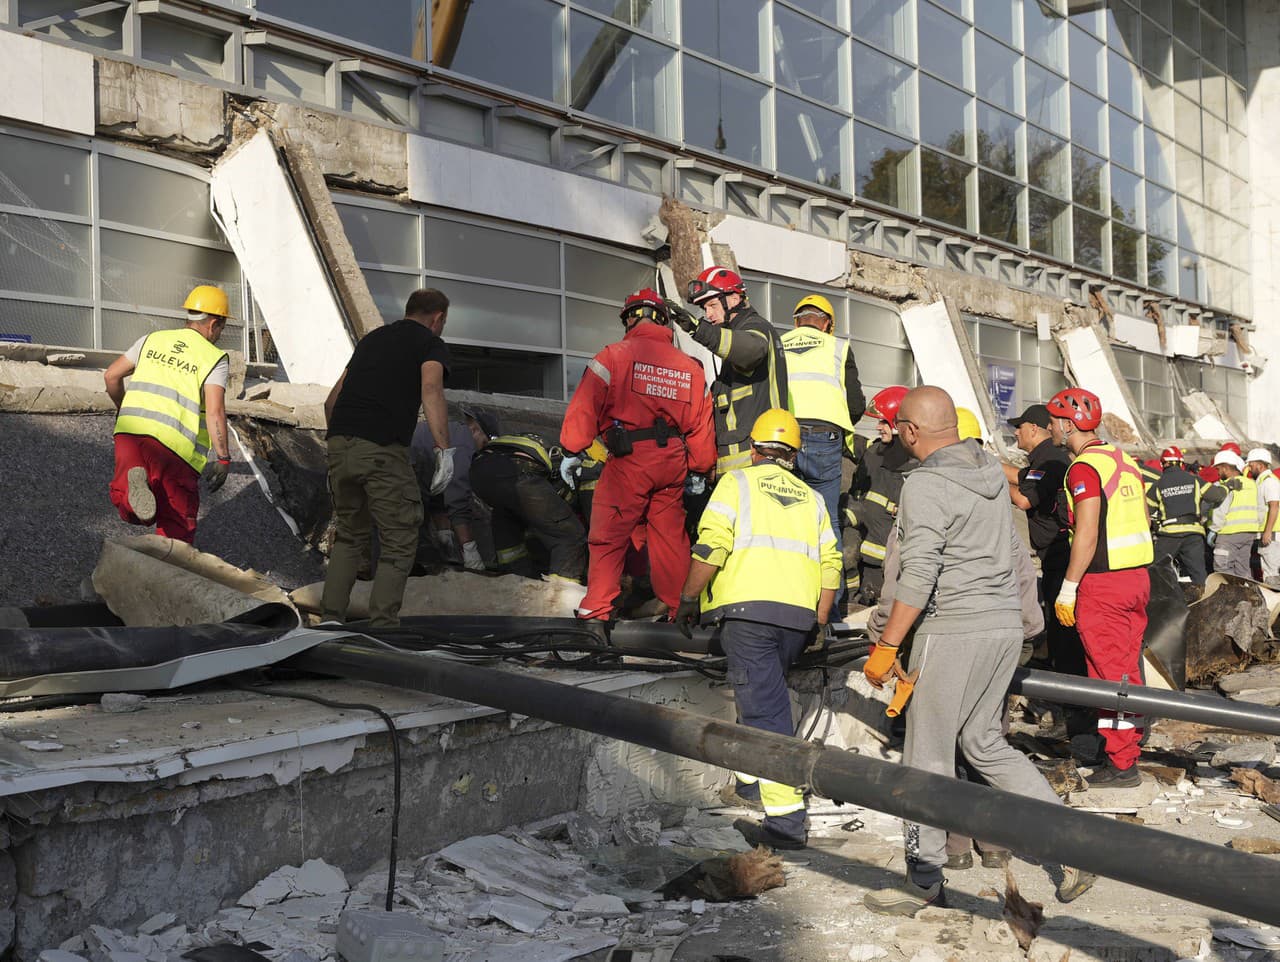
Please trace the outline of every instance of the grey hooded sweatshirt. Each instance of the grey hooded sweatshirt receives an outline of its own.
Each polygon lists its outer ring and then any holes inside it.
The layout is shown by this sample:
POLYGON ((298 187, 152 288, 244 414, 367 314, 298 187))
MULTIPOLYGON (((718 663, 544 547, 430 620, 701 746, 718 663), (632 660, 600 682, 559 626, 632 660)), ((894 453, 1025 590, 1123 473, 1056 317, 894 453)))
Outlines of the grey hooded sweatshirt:
POLYGON ((955 634, 1023 626, 1011 530, 1012 517, 1006 479, 1000 464, 974 440, 966 440, 935 451, 908 474, 900 496, 897 525, 900 542, 900 569, 895 598, 910 606, 923 609, 924 615, 918 630, 928 634, 955 634))

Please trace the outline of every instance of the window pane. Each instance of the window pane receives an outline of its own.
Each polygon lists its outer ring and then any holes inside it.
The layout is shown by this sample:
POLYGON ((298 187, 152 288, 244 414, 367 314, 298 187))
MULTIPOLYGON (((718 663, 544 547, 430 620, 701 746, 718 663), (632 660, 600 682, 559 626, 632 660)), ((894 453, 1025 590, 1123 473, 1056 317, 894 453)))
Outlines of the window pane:
POLYGON ((979 170, 978 177, 979 199, 979 224, 981 233, 1015 245, 1020 244, 1019 216, 1018 210, 1021 189, 1017 183, 979 170))
POLYGON ((1179 192, 1200 202, 1203 200, 1202 185, 1202 160, 1200 155, 1179 144, 1175 148, 1175 178, 1179 192))
POLYGON ((1153 28, 1150 24, 1145 23, 1141 35, 1141 43, 1142 51, 1141 62, 1144 69, 1167 82, 1172 80, 1172 41, 1168 34, 1153 28))
POLYGON ((666 136, 673 125, 674 81, 671 49, 620 28, 574 12, 571 16, 571 106, 621 124, 666 136))
POLYGON ((141 17, 141 55, 143 59, 171 67, 215 78, 223 78, 227 35, 203 31, 190 26, 151 15, 141 17))
POLYGON ((622 21, 628 25, 654 34, 665 39, 672 39, 674 35, 672 10, 672 0, 578 0, 579 5, 592 10, 597 13, 622 21))
POLYGON ((817 17, 837 26, 841 26, 840 19, 841 7, 848 4, 842 4, 840 0, 790 0, 794 5, 817 17))
POLYGON ((914 58, 914 39, 910 10, 910 0, 860 0, 852 4, 852 28, 854 35, 867 40, 886 50, 908 59, 914 58))
POLYGON ((0 134, 0 197, 0 203, 21 207, 83 215, 89 214, 88 151, 66 146, 0 134))
POLYGON ((1011 111, 1016 111, 1019 107, 1018 97, 1020 57, 1016 52, 978 33, 975 38, 976 50, 975 68, 976 90, 979 97, 1011 111))
MULTIPOLYGON (((855 299, 849 299, 850 320, 849 325, 851 336, 859 343, 870 343, 894 347, 908 348, 909 343, 899 315, 896 311, 881 305, 855 299)), ((862 367, 861 354, 857 353, 856 358, 862 367)), ((855 346, 855 352, 862 350, 855 346)))
POLYGON ((337 204, 336 206, 346 234, 359 261, 371 263, 419 268, 420 264, 418 236, 419 220, 416 216, 371 208, 337 204))
POLYGON ((1067 135, 1066 83, 1054 74, 1032 63, 1027 63, 1025 68, 1026 74, 1026 116, 1029 121, 1060 135, 1067 135))
POLYGON ((1018 172, 1018 132, 1022 122, 1015 117, 979 102, 977 106, 977 158, 980 164, 1011 176, 1016 176, 1018 172))
POLYGON ((920 139, 925 143, 964 157, 970 156, 968 132, 971 97, 963 92, 922 74, 919 79, 920 87, 920 139))
POLYGON ((617 303, 619 310, 625 297, 637 289, 654 286, 654 269, 652 265, 597 251, 566 244, 565 251, 566 291, 604 298, 617 303))
POLYGON ((1194 51, 1179 42, 1173 42, 1173 84, 1176 91, 1194 101, 1200 101, 1200 62, 1194 51))
POLYGON ((599 303, 566 298, 566 349, 594 354, 610 343, 619 339, 623 334, 617 311, 608 306, 599 303))
POLYGON ((1149 237, 1147 243, 1148 283, 1151 287, 1170 292, 1175 291, 1177 282, 1176 261, 1176 250, 1172 243, 1149 237))
POLYGON ((1073 143, 1099 154, 1104 153, 1106 130, 1106 112, 1104 102, 1088 94, 1078 87, 1071 86, 1071 138, 1073 143))
POLYGON ((1027 131, 1028 157, 1028 172, 1030 184, 1064 198, 1068 196, 1070 153, 1068 142, 1028 124, 1027 131))
POLYGON ((1078 203, 1083 203, 1097 210, 1102 210, 1102 174, 1104 167, 1104 160, 1074 146, 1072 152, 1072 181, 1073 199, 1078 203))
POLYGON ((425 36, 426 0, 363 0, 358 6, 341 0, 257 0, 256 8, 261 12, 309 26, 328 33, 419 60, 425 60, 425 36))
POLYGON ((424 219, 426 231, 426 266, 429 271, 488 278, 539 287, 560 288, 559 244, 555 241, 469 224, 428 217, 424 219))
POLYGON ((1029 56, 1059 72, 1065 72, 1065 23, 1060 14, 1047 12, 1039 0, 1024 0, 1023 10, 1025 42, 1024 49, 1029 56))
POLYGON ((106 50, 119 51, 123 49, 123 34, 124 8, 115 9, 38 28, 29 28, 28 24, 49 17, 71 13, 78 8, 92 7, 92 4, 69 4, 64 0, 21 0, 16 5, 16 22, 26 29, 35 29, 38 33, 57 39, 86 45, 106 50))
MULTIPOLYGON (((975 24, 983 31, 1010 45, 1016 45, 1013 0, 981 0, 974 4, 974 14, 975 24)), ((980 50, 976 61, 981 64, 982 54, 980 50)))
POLYGON ((1073 26, 1068 30, 1070 57, 1070 78, 1072 82, 1099 96, 1103 96, 1105 91, 1103 79, 1105 54, 1103 43, 1078 27, 1073 26))
POLYGON ((968 230, 967 203, 967 178, 973 168, 969 165, 926 149, 921 149, 922 212, 924 216, 953 225, 964 230, 968 230))
POLYGON ((90 348, 94 347, 92 308, 78 307, 0 298, 0 340, 29 337, 33 343, 49 345, 90 348))
POLYGON ((1141 114, 1138 87, 1138 77, 1136 68, 1126 59, 1114 51, 1108 53, 1108 83, 1109 101, 1113 106, 1118 107, 1135 116, 1141 114))
POLYGON ((208 240, 222 241, 221 232, 212 218, 209 208, 209 188, 206 183, 178 173, 101 154, 99 161, 99 199, 100 215, 103 220, 139 226, 208 240))
POLYGON ((1102 236, 1105 222, 1103 218, 1087 212, 1083 208, 1076 207, 1073 213, 1074 225, 1074 259, 1077 264, 1101 271, 1104 267, 1102 236))
POLYGON ((840 190, 845 188, 844 132, 847 122, 844 117, 779 92, 776 96, 777 130, 777 164, 780 172, 840 190))
POLYGON ((1168 185, 1173 185, 1174 153, 1173 145, 1167 138, 1148 127, 1145 132, 1144 145, 1144 170, 1147 178, 1168 185))
POLYGON ((864 393, 869 397, 881 388, 894 384, 904 384, 910 386, 915 385, 915 364, 911 352, 907 349, 867 343, 855 338, 850 343, 859 371, 864 393))
POLYGON ((224 288, 233 304, 238 302, 241 279, 238 263, 232 253, 103 229, 100 233, 102 254, 101 295, 104 302, 113 302, 138 308, 178 309, 194 285, 210 284, 224 288))
MULTIPOLYGON (((562 398, 563 363, 560 356, 477 346, 449 344, 451 362, 448 384, 451 389, 473 391, 483 393, 499 393, 530 397, 562 398)), ((454 322, 451 308, 450 325, 454 322)))
POLYGON ((761 55, 761 37, 765 0, 702 0, 682 3, 683 44, 689 48, 753 74, 763 75, 763 61, 761 55))
POLYGON ((765 166, 763 131, 767 108, 767 87, 749 80, 741 76, 686 55, 684 59, 684 138, 687 143, 759 166, 765 166))
POLYGON ((1143 117, 1145 121, 1163 133, 1171 136, 1174 130, 1174 95, 1171 87, 1154 81, 1149 75, 1144 74, 1141 79, 1144 86, 1143 107, 1143 117))
POLYGON ((841 34, 784 8, 774 6, 774 36, 775 80, 778 86, 834 106, 849 107, 842 77, 848 73, 843 62, 846 56, 846 45, 841 34))
POLYGON ((1142 156, 1141 137, 1142 127, 1136 120, 1112 108, 1110 112, 1110 158, 1114 163, 1122 165, 1132 170, 1138 170, 1138 158, 1142 156))
POLYGON ((1172 192, 1148 182, 1146 186, 1146 223, 1148 232, 1167 238, 1176 237, 1176 224, 1175 197, 1172 192))
POLYGON ((0 289, 23 292, 87 298, 91 296, 92 251, 89 226, 60 223, 47 219, 0 214, 0 289))
POLYGON ((1189 0, 1172 0, 1173 16, 1173 35, 1194 50, 1199 49, 1199 33, 1200 21, 1199 12, 1195 4, 1189 0))
POLYGON ((911 143, 860 123, 855 125, 856 192, 860 197, 908 212, 914 211, 914 167, 911 143))
POLYGON ((927 3, 920 3, 918 7, 920 47, 929 54, 922 64, 928 70, 957 86, 966 86, 968 50, 967 36, 968 28, 964 22, 927 3))
POLYGON ((1198 251, 1204 251, 1205 232, 1204 211, 1200 205, 1183 198, 1178 205, 1178 219, 1179 223, 1178 238, 1180 247, 1198 251))
POLYGON ((420 286, 418 274, 404 274, 365 269, 362 271, 379 312, 385 322, 392 322, 404 316, 404 308, 409 296, 420 286))
POLYGON ((460 30, 452 44, 435 42, 431 57, 435 64, 498 86, 525 93, 544 100, 563 102, 564 96, 561 69, 563 43, 560 4, 541 0, 503 0, 502 4, 471 4, 461 20, 460 30))
POLYGON ((1142 18, 1138 16, 1138 12, 1126 3, 1113 0, 1107 6, 1107 42, 1111 49, 1125 55, 1131 60, 1137 60, 1141 44, 1139 33, 1142 18))
POLYGON ((867 119, 908 136, 914 136, 915 128, 913 117, 915 70, 862 44, 854 44, 854 111, 857 116, 867 119))
POLYGON ((1112 273, 1118 276, 1138 283, 1142 282, 1140 267, 1140 250, 1143 243, 1143 235, 1139 232, 1112 222, 1112 240, 1113 260, 1112 273))
MULTIPOLYGON (((540 347, 557 348, 561 347, 560 314, 560 297, 556 295, 535 293, 428 276, 428 286, 440 287, 450 299, 447 337, 484 342, 516 342, 540 347)), ((450 388, 455 386, 451 369, 450 388)))
POLYGON ((330 65, 284 51, 259 46, 252 49, 253 86, 270 94, 318 103, 324 103, 327 97, 326 73, 330 65))
POLYGON ((1033 250, 1064 261, 1070 259, 1069 205, 1031 189, 1028 193, 1029 246, 1033 250))
POLYGON ((1203 151, 1206 158, 1216 163, 1224 166, 1230 163, 1230 141, 1228 136, 1227 125, 1222 121, 1206 113, 1202 116, 1203 138, 1203 151))

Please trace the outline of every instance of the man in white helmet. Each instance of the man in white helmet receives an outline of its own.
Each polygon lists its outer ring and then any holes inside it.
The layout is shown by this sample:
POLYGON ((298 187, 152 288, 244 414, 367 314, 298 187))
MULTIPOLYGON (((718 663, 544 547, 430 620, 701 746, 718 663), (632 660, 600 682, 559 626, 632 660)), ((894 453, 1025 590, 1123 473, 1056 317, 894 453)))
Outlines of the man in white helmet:
POLYGON ((1264 582, 1274 586, 1280 586, 1280 540, 1275 537, 1280 528, 1280 481, 1273 472, 1271 465, 1271 453, 1267 448, 1258 447, 1249 451, 1247 457, 1247 472, 1253 479, 1257 487, 1259 507, 1263 515, 1263 523, 1259 541, 1259 554, 1264 582))

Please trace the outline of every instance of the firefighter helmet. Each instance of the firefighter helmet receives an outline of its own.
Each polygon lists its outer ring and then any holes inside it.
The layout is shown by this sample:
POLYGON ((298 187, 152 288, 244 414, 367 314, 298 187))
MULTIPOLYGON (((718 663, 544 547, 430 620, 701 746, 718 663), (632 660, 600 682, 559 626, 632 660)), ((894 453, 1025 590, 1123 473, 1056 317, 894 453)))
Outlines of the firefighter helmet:
POLYGON ((691 281, 688 286, 688 299, 691 303, 700 304, 717 297, 723 297, 730 293, 737 293, 742 296, 746 296, 745 286, 740 275, 734 271, 721 266, 713 266, 701 272, 695 280, 691 281))
POLYGON ((866 413, 873 418, 888 423, 890 427, 896 429, 896 420, 902 401, 910 389, 901 385, 893 385, 883 389, 875 394, 867 408, 866 413))
POLYGON ((627 297, 619 316, 624 323, 634 318, 643 321, 647 320, 662 325, 668 325, 670 321, 668 309, 660 295, 648 287, 635 292, 627 297))
POLYGON ((1102 408, 1099 398, 1093 393, 1081 388, 1068 388, 1057 393, 1046 405, 1047 409, 1052 416, 1070 419, 1077 428, 1087 431, 1092 431, 1100 425, 1102 418, 1102 408))

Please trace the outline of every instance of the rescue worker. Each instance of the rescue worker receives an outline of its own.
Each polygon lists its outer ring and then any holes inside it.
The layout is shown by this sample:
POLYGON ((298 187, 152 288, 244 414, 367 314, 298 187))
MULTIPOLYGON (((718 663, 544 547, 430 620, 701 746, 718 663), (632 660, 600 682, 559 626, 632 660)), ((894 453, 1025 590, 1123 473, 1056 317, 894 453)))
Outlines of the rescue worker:
POLYGON ((582 584, 586 566, 586 532, 582 523, 553 482, 559 480, 548 445, 537 434, 510 434, 493 437, 476 437, 477 450, 471 463, 470 478, 472 491, 491 509, 491 526, 498 571, 538 579, 540 572, 526 545, 526 536, 533 535, 549 553, 548 579, 582 584))
POLYGON ((875 604, 883 583, 883 564, 887 541, 897 510, 898 497, 902 487, 905 467, 911 457, 899 441, 895 421, 902 399, 909 390, 904 386, 894 385, 877 392, 873 397, 866 413, 877 420, 878 440, 871 444, 860 461, 853 482, 849 507, 852 515, 865 530, 860 546, 860 600, 865 604, 875 604))
POLYGON ((574 492, 574 506, 584 523, 589 523, 594 493, 608 458, 608 451, 597 437, 579 458, 567 456, 562 459, 560 471, 562 479, 574 492))
POLYGON ((717 447, 717 474, 751 464, 750 428, 763 411, 787 406, 788 390, 785 355, 779 337, 768 321, 750 306, 741 276, 726 267, 712 266, 688 284, 688 300, 704 310, 703 322, 673 301, 666 302, 671 318, 697 342, 723 360, 711 390, 714 406, 715 440, 717 447))
POLYGON ((1178 446, 1169 446, 1161 452, 1162 473, 1159 478, 1147 487, 1147 500, 1155 533, 1154 560, 1171 558, 1177 567, 1194 585, 1203 586, 1206 580, 1206 533, 1204 515, 1209 505, 1219 503, 1225 496, 1225 492, 1215 489, 1185 469, 1183 452, 1178 446))
MULTIPOLYGON (((1095 434, 1104 414, 1098 397, 1085 389, 1068 388, 1055 395, 1047 405, 1055 443, 1065 446, 1075 458, 1068 469, 1064 487, 1072 531, 1071 553, 1066 576, 1055 600, 1055 615, 1065 625, 1076 625, 1084 647, 1090 678, 1141 685, 1141 652, 1150 595, 1149 565, 1153 559, 1153 547, 1141 473, 1133 459, 1113 444, 1105 443, 1095 434)), ((1144 719, 1100 709, 1097 723, 1109 762, 1087 777, 1090 788, 1130 788, 1142 783, 1136 764, 1144 719)))
POLYGON ((1070 459, 1053 441, 1048 410, 1043 404, 1032 404, 1018 417, 1010 420, 1018 447, 1027 454, 1028 465, 1020 469, 1008 464, 1004 465, 1012 503, 1026 512, 1030 545, 1040 559, 1048 651, 1053 670, 1060 673, 1082 676, 1086 674, 1085 656, 1076 628, 1063 625, 1052 614, 1051 607, 1065 578, 1070 554, 1069 528, 1065 520, 1062 489, 1070 459))
MULTIPOLYGON (((789 407, 799 422, 802 442, 797 461, 797 472, 823 499, 838 543, 841 539, 839 502, 842 489, 844 453, 851 446, 855 425, 865 411, 866 406, 853 353, 847 341, 833 335, 834 310, 829 300, 821 295, 812 294, 800 299, 793 312, 794 329, 782 335, 781 342, 786 358, 789 407)), ((838 608, 843 605, 843 584, 836 603, 838 608)))
MULTIPOLYGON (((903 446, 917 462, 903 484, 896 528, 899 552, 894 596, 877 642, 863 669, 866 679, 878 689, 894 674, 901 680, 906 674, 898 660, 899 647, 914 629, 910 663, 915 691, 908 710, 903 764, 936 774, 954 776, 957 744, 966 761, 992 786, 1053 804, 1062 802, 1030 760, 1011 746, 1000 732, 1007 691, 1020 655, 1024 633, 1011 509, 1002 467, 976 441, 959 439, 957 410, 947 392, 928 385, 907 393, 895 418, 903 446)), ((900 886, 867 893, 863 903, 875 913, 911 917, 926 906, 946 906, 943 871, 946 861, 946 830, 908 822, 903 828, 908 876, 900 886)), ((1068 869, 1058 887, 1058 897, 1068 902, 1083 893, 1094 881, 1089 875, 1068 869)))
POLYGON ((182 307, 187 313, 186 327, 156 331, 140 338, 104 371, 105 390, 118 411, 114 429, 115 468, 108 494, 126 523, 148 526, 155 522, 157 534, 187 543, 194 541, 200 500, 199 483, 202 471, 208 492, 216 492, 225 482, 231 461, 224 398, 230 369, 228 353, 215 347, 231 314, 226 293, 217 287, 202 285, 191 290, 182 307), (126 390, 124 380, 133 375, 126 390))
POLYGON ((1271 453, 1265 448, 1258 447, 1249 451, 1247 461, 1248 472, 1257 486, 1259 505, 1263 516, 1258 551, 1263 581, 1274 587, 1280 585, 1280 542, 1275 536, 1280 529, 1280 480, 1275 475, 1271 466, 1271 453))
MULTIPOLYGON (((1215 466, 1211 463, 1200 468, 1199 475, 1204 481, 1211 484, 1221 480, 1220 474, 1215 466)), ((1225 451, 1229 451, 1242 459, 1244 453, 1239 444, 1234 441, 1226 441, 1220 448, 1218 453, 1225 451)))
POLYGON ((1220 480, 1213 486, 1223 492, 1224 497, 1218 509, 1214 512, 1211 527, 1215 534, 1212 554, 1214 571, 1249 579, 1253 578, 1251 558, 1253 546, 1262 533, 1264 513, 1259 503, 1256 483, 1245 472, 1245 463, 1239 455, 1224 449, 1215 454, 1213 465, 1218 471, 1220 480))
POLYGON ((453 451, 449 444, 447 409, 443 387, 450 361, 448 349, 440 336, 447 320, 449 299, 437 289, 420 289, 408 297, 403 319, 368 332, 356 345, 352 357, 326 399, 328 479, 336 523, 322 598, 322 620, 343 623, 346 618, 352 587, 369 550, 371 522, 377 526, 380 550, 369 601, 371 627, 398 627, 405 585, 415 559, 423 513, 421 496, 408 453, 421 409, 436 445, 430 495, 442 493, 453 475, 453 451))
POLYGON ((486 567, 472 529, 474 519, 472 514, 473 494, 470 478, 470 465, 475 453, 500 432, 496 415, 478 408, 463 407, 461 420, 449 420, 449 445, 454 451, 454 472, 443 494, 432 496, 428 494, 435 465, 434 442, 429 424, 421 421, 416 428, 410 447, 410 457, 424 505, 426 514, 420 535, 414 575, 427 571, 433 562, 461 563, 467 571, 484 572, 486 567))
MULTIPOLYGON (((721 639, 742 725, 791 736, 795 734, 785 673, 813 637, 815 627, 827 624, 840 582, 840 552, 822 500, 793 473, 802 438, 795 418, 786 410, 775 408, 757 418, 751 430, 752 465, 722 475, 703 514, 675 621, 687 637, 700 617, 721 621, 721 639)), ((738 773, 737 794, 748 802, 758 800, 765 814, 764 820, 738 819, 733 824, 748 842, 780 849, 802 849, 807 843, 805 799, 800 789, 738 773)))
POLYGON ((645 522, 654 595, 674 613, 688 566, 688 542, 682 498, 688 472, 707 472, 716 461, 715 436, 702 366, 675 347, 667 308, 655 290, 643 289, 628 297, 619 315, 626 332, 622 340, 606 347, 591 360, 566 411, 560 440, 567 457, 579 457, 599 435, 610 452, 594 494, 588 537, 589 556, 588 589, 578 613, 582 618, 608 620, 612 616, 628 548, 637 525, 645 522))

